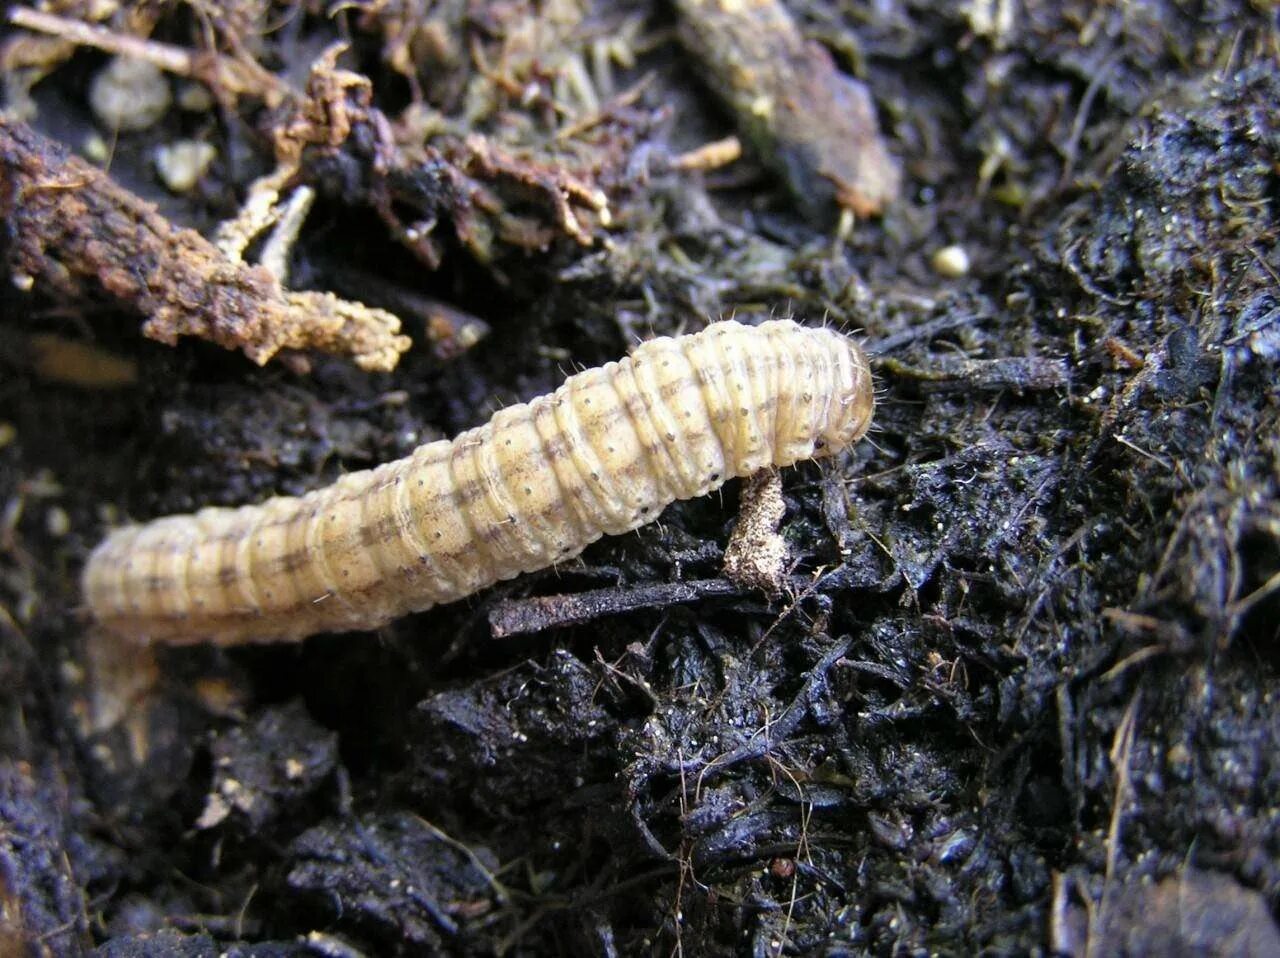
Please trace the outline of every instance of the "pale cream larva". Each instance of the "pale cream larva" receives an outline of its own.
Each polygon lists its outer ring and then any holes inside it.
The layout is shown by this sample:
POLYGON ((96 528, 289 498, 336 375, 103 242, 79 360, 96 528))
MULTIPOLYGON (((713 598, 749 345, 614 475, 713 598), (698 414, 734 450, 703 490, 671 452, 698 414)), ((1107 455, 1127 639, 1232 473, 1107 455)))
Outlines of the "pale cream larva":
POLYGON ((453 439, 423 445, 405 459, 346 476, 325 489, 236 509, 212 508, 116 530, 91 554, 82 577, 89 610, 104 627, 138 641, 234 643, 297 639, 319 632, 373 629, 403 614, 459 599, 489 585, 573 557, 602 535, 622 533, 652 520, 673 500, 701 496, 735 477, 832 453, 862 438, 870 423, 875 399, 867 359, 853 340, 832 331, 775 320, 756 327, 721 321, 695 335, 653 339, 623 360, 573 375, 556 392, 501 410, 486 424, 453 439))

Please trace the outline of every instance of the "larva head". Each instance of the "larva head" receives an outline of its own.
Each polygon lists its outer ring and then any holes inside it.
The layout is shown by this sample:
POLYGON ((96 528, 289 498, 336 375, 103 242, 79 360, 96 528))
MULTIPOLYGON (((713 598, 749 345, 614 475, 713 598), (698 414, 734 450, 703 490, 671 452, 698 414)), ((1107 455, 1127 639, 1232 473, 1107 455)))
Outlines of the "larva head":
POLYGON ((818 333, 829 338, 830 357, 834 365, 833 376, 835 388, 828 393, 825 414, 816 431, 814 457, 831 456, 858 441, 868 432, 873 416, 875 401, 873 384, 868 361, 861 347, 850 338, 828 330, 823 330, 818 333))

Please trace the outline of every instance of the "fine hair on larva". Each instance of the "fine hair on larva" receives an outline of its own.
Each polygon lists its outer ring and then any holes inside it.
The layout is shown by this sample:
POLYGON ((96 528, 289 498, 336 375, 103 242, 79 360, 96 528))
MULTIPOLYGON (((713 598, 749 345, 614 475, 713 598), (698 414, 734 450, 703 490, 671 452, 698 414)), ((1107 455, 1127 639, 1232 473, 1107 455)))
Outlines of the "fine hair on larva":
POLYGON ((555 392, 498 411, 488 423, 450 439, 422 445, 404 459, 344 476, 332 485, 299 497, 280 497, 242 508, 210 508, 116 529, 93 551, 83 571, 83 591, 92 616, 113 633, 144 642, 228 644, 297 639, 320 632, 374 629, 406 613, 457 600, 496 582, 571 558, 604 534, 620 534, 653 520, 671 501, 702 496, 733 478, 834 453, 860 439, 870 427, 875 401, 868 361, 856 342, 836 332, 776 319, 754 327, 726 320, 693 335, 657 338, 639 345, 628 358, 571 375, 555 392))

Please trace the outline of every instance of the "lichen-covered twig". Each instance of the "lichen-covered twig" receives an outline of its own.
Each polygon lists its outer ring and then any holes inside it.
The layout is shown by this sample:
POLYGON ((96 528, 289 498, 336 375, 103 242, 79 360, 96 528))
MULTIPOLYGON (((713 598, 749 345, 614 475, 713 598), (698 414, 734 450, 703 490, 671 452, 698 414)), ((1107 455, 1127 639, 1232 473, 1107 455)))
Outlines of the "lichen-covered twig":
POLYGON ((231 260, 195 231, 174 226, 151 205, 21 122, 0 119, 0 212, 9 240, 9 272, 20 286, 44 285, 51 291, 73 297, 99 294, 145 315, 144 335, 172 345, 181 336, 196 336, 242 352, 261 365, 283 350, 315 350, 351 356, 363 370, 391 370, 410 343, 393 314, 341 300, 329 293, 285 290, 268 269, 231 260))

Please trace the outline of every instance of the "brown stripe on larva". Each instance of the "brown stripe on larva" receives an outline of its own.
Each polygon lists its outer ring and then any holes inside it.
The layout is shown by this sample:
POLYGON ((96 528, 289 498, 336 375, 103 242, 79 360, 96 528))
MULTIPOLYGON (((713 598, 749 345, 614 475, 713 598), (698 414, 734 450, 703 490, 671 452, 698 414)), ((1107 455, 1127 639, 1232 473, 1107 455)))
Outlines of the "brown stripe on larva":
POLYGON ((315 632, 375 628, 401 615, 460 598, 495 582, 575 556, 602 535, 625 532, 653 519, 673 500, 703 495, 732 478, 834 452, 861 438, 870 424, 874 402, 868 363, 856 343, 835 332, 775 320, 755 327, 722 321, 693 336, 655 339, 638 347, 629 358, 572 376, 555 393, 499 411, 489 423, 453 439, 422 446, 406 459, 347 476, 323 490, 236 509, 211 508, 116 530, 92 553, 83 573, 83 589, 94 617, 112 631, 144 641, 232 643, 302 638, 315 632))

